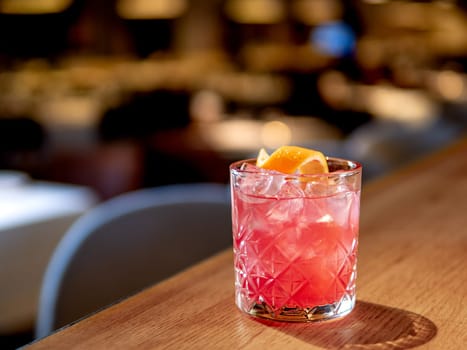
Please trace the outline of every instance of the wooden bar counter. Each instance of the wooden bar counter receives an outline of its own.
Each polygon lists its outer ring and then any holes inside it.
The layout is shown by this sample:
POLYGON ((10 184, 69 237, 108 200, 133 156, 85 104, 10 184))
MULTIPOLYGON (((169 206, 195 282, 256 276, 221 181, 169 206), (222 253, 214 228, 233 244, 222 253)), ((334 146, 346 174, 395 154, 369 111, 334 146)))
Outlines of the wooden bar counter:
POLYGON ((467 349, 467 140, 462 140, 449 148, 391 175, 365 185, 362 196, 360 238, 357 286, 357 304, 353 312, 341 320, 310 324, 280 323, 255 319, 240 312, 234 304, 234 280, 232 252, 225 251, 167 280, 153 286, 123 301, 27 346, 30 350, 41 349, 404 349, 413 348, 450 350, 467 349))

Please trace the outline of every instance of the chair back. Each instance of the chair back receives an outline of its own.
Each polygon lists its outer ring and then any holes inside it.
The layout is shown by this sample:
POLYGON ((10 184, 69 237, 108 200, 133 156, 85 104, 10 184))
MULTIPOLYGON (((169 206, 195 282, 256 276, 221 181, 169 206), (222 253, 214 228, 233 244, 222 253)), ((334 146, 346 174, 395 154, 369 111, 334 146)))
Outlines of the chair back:
POLYGON ((45 337, 54 330, 115 302, 180 271, 196 262, 232 245, 230 199, 228 186, 220 184, 184 184, 163 186, 139 190, 121 195, 102 203, 78 219, 70 228, 57 247, 47 268, 42 285, 36 329, 36 338, 45 337))

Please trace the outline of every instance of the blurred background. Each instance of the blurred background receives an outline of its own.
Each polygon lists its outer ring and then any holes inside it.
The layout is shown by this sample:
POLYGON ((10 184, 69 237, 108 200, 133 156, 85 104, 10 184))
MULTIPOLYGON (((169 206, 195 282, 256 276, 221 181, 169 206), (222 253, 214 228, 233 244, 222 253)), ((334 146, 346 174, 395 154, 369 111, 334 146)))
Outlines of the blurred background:
POLYGON ((255 156, 260 146, 271 150, 285 143, 316 148, 331 156, 347 157, 364 163, 364 182, 394 170, 464 136, 467 124, 467 1, 299 0, 0 0, 0 169, 20 172, 35 180, 83 186, 96 194, 95 203, 135 189, 184 182, 228 182, 228 165, 235 160, 255 156))
POLYGON ((274 148, 281 144, 289 143, 319 148, 329 155, 349 157, 364 162, 366 179, 373 178, 434 150, 464 134, 466 124, 467 3, 463 1, 299 0, 0 0, 0 168, 22 170, 34 178, 91 186, 104 199, 135 188, 182 182, 203 181, 228 182, 227 165, 234 160, 255 155, 259 147, 274 148))

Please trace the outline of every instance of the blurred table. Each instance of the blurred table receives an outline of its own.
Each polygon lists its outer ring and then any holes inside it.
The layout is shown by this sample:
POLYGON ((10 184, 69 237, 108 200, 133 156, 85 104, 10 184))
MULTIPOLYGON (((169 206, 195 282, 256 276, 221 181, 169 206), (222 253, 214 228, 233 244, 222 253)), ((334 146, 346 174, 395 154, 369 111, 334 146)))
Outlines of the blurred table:
POLYGON ((276 323, 254 319, 239 312, 234 303, 234 278, 232 252, 226 251, 140 293, 32 344, 28 349, 82 348, 103 349, 159 348, 170 349, 240 349, 277 349, 290 348, 313 349, 402 349, 418 347, 425 349, 462 349, 467 343, 467 271, 466 267, 467 257, 467 138, 450 148, 395 173, 372 182, 364 187, 362 201, 356 308, 351 314, 341 320, 312 324, 276 323))
POLYGON ((57 244, 70 225, 75 220, 88 209, 97 203, 98 199, 94 191, 86 187, 49 182, 35 181, 23 173, 6 171, 0 171, 0 334, 8 334, 32 329, 35 320, 42 278, 49 260, 57 244))

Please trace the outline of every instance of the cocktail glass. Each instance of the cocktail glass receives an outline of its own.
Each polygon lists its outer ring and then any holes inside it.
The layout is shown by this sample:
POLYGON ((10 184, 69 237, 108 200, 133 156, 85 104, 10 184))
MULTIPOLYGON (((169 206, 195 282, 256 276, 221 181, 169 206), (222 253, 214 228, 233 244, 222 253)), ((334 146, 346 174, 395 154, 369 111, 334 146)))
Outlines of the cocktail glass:
POLYGON ((362 166, 357 162, 335 158, 327 158, 330 173, 315 175, 291 175, 257 168, 253 159, 235 162, 230 166, 236 303, 239 309, 253 316, 275 320, 303 322, 320 321, 340 317, 349 314, 355 305, 355 290, 362 166))

